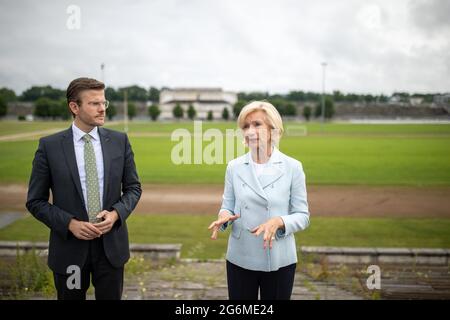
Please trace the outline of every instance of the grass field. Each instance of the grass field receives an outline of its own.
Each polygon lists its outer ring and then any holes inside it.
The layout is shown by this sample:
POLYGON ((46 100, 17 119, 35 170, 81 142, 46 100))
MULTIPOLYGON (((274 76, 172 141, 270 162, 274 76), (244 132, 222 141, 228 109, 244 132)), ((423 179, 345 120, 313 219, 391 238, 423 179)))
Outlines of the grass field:
MULTIPOLYGON (((340 246, 363 247, 423 247, 450 248, 450 219, 408 219, 370 218, 324 218, 312 217, 310 228, 296 234, 297 246, 340 246)), ((182 243, 182 258, 222 258, 226 250, 226 245, 229 230, 219 235, 219 239, 214 241, 209 239, 210 233, 207 229, 212 217, 204 216, 190 216, 189 215, 132 215, 128 220, 130 243, 182 243)), ((32 241, 48 241, 48 228, 33 217, 29 216, 3 229, 0 229, 0 240, 11 241, 21 240, 32 241)))
MULTIPOLYGON (((286 130, 300 126, 305 126, 309 134, 328 134, 332 135, 343 134, 385 135, 436 135, 450 137, 450 125, 446 124, 360 124, 338 123, 327 123, 323 126, 319 123, 313 122, 305 124, 291 121, 284 124, 286 130)), ((37 131, 55 128, 67 128, 71 125, 71 121, 39 121, 29 122, 7 121, 0 121, 0 136, 18 133, 37 131)), ((178 128, 184 128, 193 131, 193 123, 185 121, 181 122, 150 122, 134 121, 129 123, 129 132, 164 132, 169 133, 178 128)), ((234 120, 227 122, 202 122, 203 129, 216 128, 221 130, 230 129, 236 129, 236 124, 234 120)), ((116 130, 123 131, 123 123, 108 123, 107 121, 105 126, 116 130)))
POLYGON ((29 122, 25 121, 0 121, 0 136, 21 133, 26 133, 36 131, 46 130, 54 128, 68 128, 71 122, 55 121, 54 122, 42 121, 29 122))
MULTIPOLYGON (((282 139, 280 147, 283 152, 301 161, 306 172, 308 184, 351 185, 397 185, 420 186, 450 186, 450 125, 435 124, 413 125, 400 124, 394 125, 327 124, 322 128, 321 124, 313 123, 306 125, 308 136, 287 136, 282 139)), ((203 165, 176 165, 171 162, 171 150, 178 142, 171 142, 169 134, 173 130, 181 127, 192 130, 192 123, 138 123, 130 123, 130 135, 140 178, 143 183, 223 183, 225 164, 203 165), (141 137, 132 135, 146 132, 167 133, 167 136, 153 136, 141 137)), ((0 183, 25 183, 29 177, 33 156, 37 146, 37 141, 2 141, 0 145, 0 183)), ((68 127, 70 123, 34 123, 0 122, 0 134, 11 134, 31 129, 30 125, 35 129, 40 130, 56 127, 68 127)), ((227 128, 234 128, 234 122, 227 123, 207 123, 202 126, 204 130, 214 127, 223 131, 227 128)), ((286 128, 298 126, 302 123, 286 123, 286 128)), ((109 126, 118 129, 122 129, 122 124, 109 126)), ((202 142, 204 147, 210 142, 202 142)))

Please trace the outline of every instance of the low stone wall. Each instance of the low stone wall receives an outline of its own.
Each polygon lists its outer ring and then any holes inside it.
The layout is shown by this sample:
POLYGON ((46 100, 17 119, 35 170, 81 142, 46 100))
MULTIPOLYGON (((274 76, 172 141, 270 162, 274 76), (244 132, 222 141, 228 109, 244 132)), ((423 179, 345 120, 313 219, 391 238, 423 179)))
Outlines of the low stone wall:
POLYGON ((448 265, 450 261, 450 249, 407 248, 369 248, 347 247, 323 247, 303 246, 299 249, 303 256, 310 256, 314 258, 325 259, 329 263, 347 263, 370 264, 386 264, 390 263, 395 264, 439 265, 448 265))
MULTIPOLYGON (((406 264, 429 265, 449 265, 450 261, 450 249, 408 248, 376 248, 354 247, 332 247, 302 246, 299 251, 302 256, 321 260, 325 259, 329 263, 341 263, 345 264, 349 263, 368 264, 406 264)), ((174 259, 179 260, 182 244, 130 244, 130 250, 132 255, 141 255, 147 258, 158 260, 161 259, 174 259)), ((16 256, 18 251, 21 253, 34 249, 40 255, 47 255, 48 251, 48 243, 44 242, 8 241, 0 241, 0 256, 16 256)))
MULTIPOLYGON (((130 244, 131 255, 140 255, 152 259, 180 259, 180 255, 182 244, 130 244)), ((10 241, 0 241, 0 256, 16 256, 17 252, 21 253, 29 251, 34 249, 38 255, 46 256, 48 253, 48 242, 10 241)))

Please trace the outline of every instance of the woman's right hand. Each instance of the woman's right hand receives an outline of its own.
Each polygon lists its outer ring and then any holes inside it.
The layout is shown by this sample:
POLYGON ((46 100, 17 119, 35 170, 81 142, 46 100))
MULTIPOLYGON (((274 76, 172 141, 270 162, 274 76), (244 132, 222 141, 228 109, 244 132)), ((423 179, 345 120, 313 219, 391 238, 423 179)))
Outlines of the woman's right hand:
POLYGON ((233 221, 239 218, 239 215, 234 215, 230 214, 227 210, 221 210, 218 216, 218 219, 212 222, 208 228, 209 230, 213 230, 211 237, 213 240, 217 239, 217 235, 220 228, 223 224, 229 222, 229 221, 233 221))

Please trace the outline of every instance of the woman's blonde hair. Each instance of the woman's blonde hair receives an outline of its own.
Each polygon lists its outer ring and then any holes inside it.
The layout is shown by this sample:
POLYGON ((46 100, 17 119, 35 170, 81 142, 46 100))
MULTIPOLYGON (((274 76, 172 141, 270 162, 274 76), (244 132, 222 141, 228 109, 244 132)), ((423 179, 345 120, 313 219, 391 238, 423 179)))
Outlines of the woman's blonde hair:
POLYGON ((277 145, 284 131, 282 119, 279 113, 275 107, 271 103, 264 101, 254 101, 244 106, 239 115, 237 121, 238 127, 243 130, 245 124, 245 120, 249 114, 258 111, 263 111, 266 115, 265 119, 267 124, 272 130, 271 138, 277 145))

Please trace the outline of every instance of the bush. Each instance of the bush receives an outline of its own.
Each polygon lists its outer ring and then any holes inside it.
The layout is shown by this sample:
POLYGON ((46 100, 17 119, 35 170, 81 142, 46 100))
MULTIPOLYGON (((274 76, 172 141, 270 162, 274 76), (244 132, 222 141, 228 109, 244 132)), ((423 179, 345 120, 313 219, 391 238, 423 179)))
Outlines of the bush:
POLYGON ((248 102, 243 100, 239 100, 234 104, 233 109, 233 114, 236 119, 237 119, 242 109, 247 103, 248 102))
POLYGON ((112 120, 113 118, 117 113, 117 109, 113 103, 112 104, 111 102, 106 110, 106 114, 108 118, 108 120, 112 120))
POLYGON ((158 106, 159 105, 154 104, 150 106, 148 111, 149 113, 150 118, 154 121, 156 121, 159 116, 161 112, 158 106))
POLYGON ((130 102, 129 104, 128 102, 128 116, 131 121, 134 117, 135 117, 137 112, 136 105, 134 103, 130 102))
POLYGON ((311 115, 312 111, 310 106, 305 106, 303 110, 303 115, 307 122, 308 120, 309 122, 311 115))
POLYGON ((194 119, 196 115, 196 111, 194 107, 190 104, 187 111, 188 118, 192 120, 194 119))
POLYGON ((285 111, 285 115, 288 116, 296 116, 297 114, 297 110, 296 106, 292 103, 288 103, 287 105, 286 103, 285 111))
POLYGON ((227 121, 229 118, 229 113, 228 108, 224 107, 222 114, 222 118, 227 121))
MULTIPOLYGON (((330 119, 334 116, 334 112, 335 113, 333 100, 329 97, 327 97, 326 96, 324 105, 325 113, 325 119, 330 119)), ((315 113, 315 117, 321 117, 322 113, 322 108, 321 101, 319 101, 316 106, 315 113)))
POLYGON ((12 298, 19 298, 31 294, 42 294, 48 297, 56 295, 56 290, 53 283, 53 275, 51 271, 47 266, 43 257, 39 256, 34 249, 21 254, 18 249, 15 262, 7 267, 6 278, 1 280, 5 282, 3 285, 12 298))
POLYGON ((174 107, 172 111, 174 116, 176 119, 180 119, 183 118, 184 112, 184 111, 181 106, 177 103, 175 107, 174 107))
POLYGON ((0 98, 0 118, 5 116, 7 113, 7 104, 1 96, 0 98))
POLYGON ((49 117, 54 120, 57 118, 61 118, 65 120, 69 119, 70 113, 68 109, 67 103, 64 99, 58 100, 60 101, 50 99, 46 97, 41 97, 35 101, 35 106, 34 115, 38 117, 49 118, 49 117))

